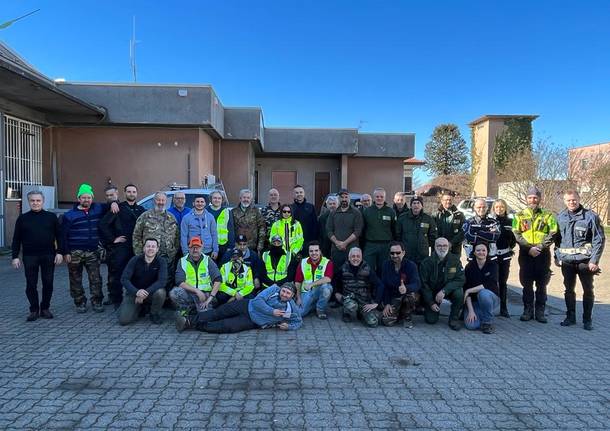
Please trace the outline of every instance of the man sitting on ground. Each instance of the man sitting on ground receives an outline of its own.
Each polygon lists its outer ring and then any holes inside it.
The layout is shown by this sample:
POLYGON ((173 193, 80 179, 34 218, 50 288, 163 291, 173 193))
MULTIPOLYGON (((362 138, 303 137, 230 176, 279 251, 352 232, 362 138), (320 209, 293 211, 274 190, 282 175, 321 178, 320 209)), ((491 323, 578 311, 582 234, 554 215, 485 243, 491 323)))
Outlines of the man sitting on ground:
POLYGON ((231 260, 223 265, 220 269, 222 280, 217 298, 217 304, 220 305, 225 303, 243 299, 245 298, 250 299, 254 297, 254 283, 252 270, 243 261, 243 257, 242 252, 238 249, 234 249, 231 260))

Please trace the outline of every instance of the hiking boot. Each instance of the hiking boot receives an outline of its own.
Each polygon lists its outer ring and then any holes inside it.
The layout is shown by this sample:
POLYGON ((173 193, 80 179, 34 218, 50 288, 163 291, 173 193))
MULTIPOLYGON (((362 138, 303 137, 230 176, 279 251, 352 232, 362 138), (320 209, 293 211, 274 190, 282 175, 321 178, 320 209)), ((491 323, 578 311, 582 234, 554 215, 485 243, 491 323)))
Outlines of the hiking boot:
POLYGON ((544 308, 537 308, 535 312, 535 320, 539 322, 540 323, 547 323, 548 321, 546 317, 545 318, 544 308))
POLYGON ((593 330, 593 328, 592 321, 588 320, 590 321, 584 321, 583 323, 583 327, 584 329, 589 331, 593 330))
POLYGON ((76 312, 80 314, 88 312, 87 311, 87 307, 86 303, 82 303, 84 304, 79 304, 75 306, 76 312))
POLYGON ((318 319, 323 320, 329 319, 328 318, 327 314, 323 311, 317 310, 316 313, 318 319))
POLYGON ((450 319, 448 323, 449 328, 455 331, 459 331, 461 329, 461 325, 459 320, 450 319))
POLYGON ((51 319, 54 317, 52 313, 47 309, 48 310, 41 310, 40 315, 41 318, 47 319, 51 319))
POLYGON ((481 324, 481 331, 485 334, 491 334, 495 333, 495 328, 492 324, 484 323, 485 324, 481 324))
POLYGON ((333 302, 329 302, 329 304, 328 304, 330 308, 334 309, 338 308, 342 306, 342 304, 337 301, 331 301, 333 302))
POLYGON ((506 318, 510 318, 510 313, 509 313, 507 308, 501 308, 500 311, 500 316, 506 318))
POLYGON ((342 321, 348 323, 352 322, 352 318, 350 314, 343 314, 342 319, 342 321))
POLYGON ((525 306, 524 309, 523 313, 520 317, 520 320, 523 321, 528 321, 532 320, 534 316, 533 307, 531 306, 525 306))
POLYGON ((92 310, 97 313, 102 313, 104 312, 104 308, 103 304, 99 303, 95 304, 92 304, 92 310))
POLYGON ((412 329, 414 326, 413 322, 411 318, 405 318, 403 321, 403 328, 410 329, 412 329))
POLYGON ((162 323, 163 321, 163 320, 160 314, 155 314, 151 313, 150 316, 150 321, 154 324, 158 325, 162 323))
POLYGON ((29 322, 37 320, 39 316, 39 313, 36 311, 32 311, 34 312, 30 312, 26 319, 27 322, 29 322))
POLYGON ((108 298, 104 300, 102 304, 105 305, 113 305, 113 300, 109 298, 108 298))
POLYGON ((177 332, 181 332, 191 327, 191 322, 189 318, 183 315, 179 312, 176 315, 175 324, 177 332))
POLYGON ((574 325, 576 324, 576 320, 575 313, 573 312, 568 311, 565 318, 560 324, 560 325, 565 327, 574 325))

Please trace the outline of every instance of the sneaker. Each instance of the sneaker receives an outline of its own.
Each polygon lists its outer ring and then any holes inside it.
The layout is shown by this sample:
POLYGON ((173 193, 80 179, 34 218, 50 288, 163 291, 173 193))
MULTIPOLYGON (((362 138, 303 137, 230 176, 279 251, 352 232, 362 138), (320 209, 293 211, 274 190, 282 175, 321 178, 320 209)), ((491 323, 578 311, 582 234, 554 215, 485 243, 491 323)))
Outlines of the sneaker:
POLYGON ((584 329, 589 331, 593 330, 593 328, 592 321, 584 321, 583 323, 583 327, 584 329))
POLYGON ((535 313, 535 320, 539 322, 540 323, 547 323, 548 321, 544 313, 544 309, 537 309, 535 313))
POLYGON ((176 329, 178 332, 182 332, 186 329, 190 328, 190 319, 178 312, 176 315, 175 323, 176 329))
POLYGON ((403 322, 403 327, 407 329, 412 329, 414 326, 412 319, 404 319, 403 322))
POLYGON ((158 325, 162 323, 163 321, 163 320, 160 314, 155 314, 151 313, 150 316, 150 321, 154 324, 158 325))
POLYGON ((481 324, 481 329, 484 334, 491 334, 495 333, 495 329, 493 325, 491 324, 483 323, 485 324, 481 324))
POLYGON ((456 320, 450 319, 448 323, 449 328, 455 331, 459 331, 461 328, 461 326, 460 321, 456 320))
POLYGON ((27 322, 29 322, 37 320, 39 316, 39 313, 36 311, 32 311, 34 312, 30 312, 26 319, 27 322))
POLYGON ((86 303, 84 303, 75 306, 76 312, 80 314, 88 312, 87 311, 87 307, 86 303))
POLYGON ((352 322, 352 318, 350 314, 343 314, 342 319, 342 321, 348 323, 352 322))
POLYGON ((99 304, 100 303, 96 304, 92 304, 92 310, 95 312, 99 313, 103 313, 104 312, 104 308, 103 304, 99 304))
POLYGON ((318 319, 322 320, 326 320, 328 318, 327 314, 323 311, 319 311, 319 309, 316 313, 318 319))
POLYGON ((41 318, 47 319, 51 319, 54 317, 52 313, 47 309, 48 310, 41 310, 40 315, 41 318))

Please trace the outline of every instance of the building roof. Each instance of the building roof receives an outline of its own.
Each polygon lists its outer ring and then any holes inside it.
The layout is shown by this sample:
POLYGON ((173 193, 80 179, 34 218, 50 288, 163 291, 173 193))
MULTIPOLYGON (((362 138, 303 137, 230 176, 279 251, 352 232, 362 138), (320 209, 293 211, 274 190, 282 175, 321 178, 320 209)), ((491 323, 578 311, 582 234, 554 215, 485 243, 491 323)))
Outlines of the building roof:
POLYGON ((482 122, 490 120, 495 120, 508 119, 519 118, 528 119, 532 121, 538 118, 540 116, 538 115, 516 114, 504 115, 490 114, 486 114, 474 120, 467 124, 472 127, 482 122))
POLYGON ((45 114, 47 119, 51 123, 59 123, 85 119, 92 122, 97 122, 103 119, 105 115, 104 109, 66 93, 59 88, 56 83, 35 69, 5 44, 0 41, 0 97, 17 104, 45 114))
POLYGON ((599 147, 601 149, 607 146, 609 151, 610 149, 610 142, 602 142, 604 143, 591 144, 583 146, 573 148, 569 149, 569 152, 573 152, 573 151, 577 152, 595 147, 599 147))
POLYGON ((422 166, 426 164, 426 162, 422 160, 420 160, 414 157, 412 157, 404 160, 404 164, 406 165, 417 166, 422 166))

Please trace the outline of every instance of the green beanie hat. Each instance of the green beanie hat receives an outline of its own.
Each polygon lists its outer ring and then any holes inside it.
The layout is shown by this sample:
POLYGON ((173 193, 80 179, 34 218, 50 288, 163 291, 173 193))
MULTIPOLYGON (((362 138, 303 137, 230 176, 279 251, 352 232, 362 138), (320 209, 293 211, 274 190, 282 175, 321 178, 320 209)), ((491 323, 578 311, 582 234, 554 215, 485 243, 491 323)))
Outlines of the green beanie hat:
POLYGON ((80 198, 81 195, 86 194, 90 194, 92 197, 92 199, 94 195, 92 186, 86 183, 84 183, 79 186, 77 194, 77 199, 80 198))

